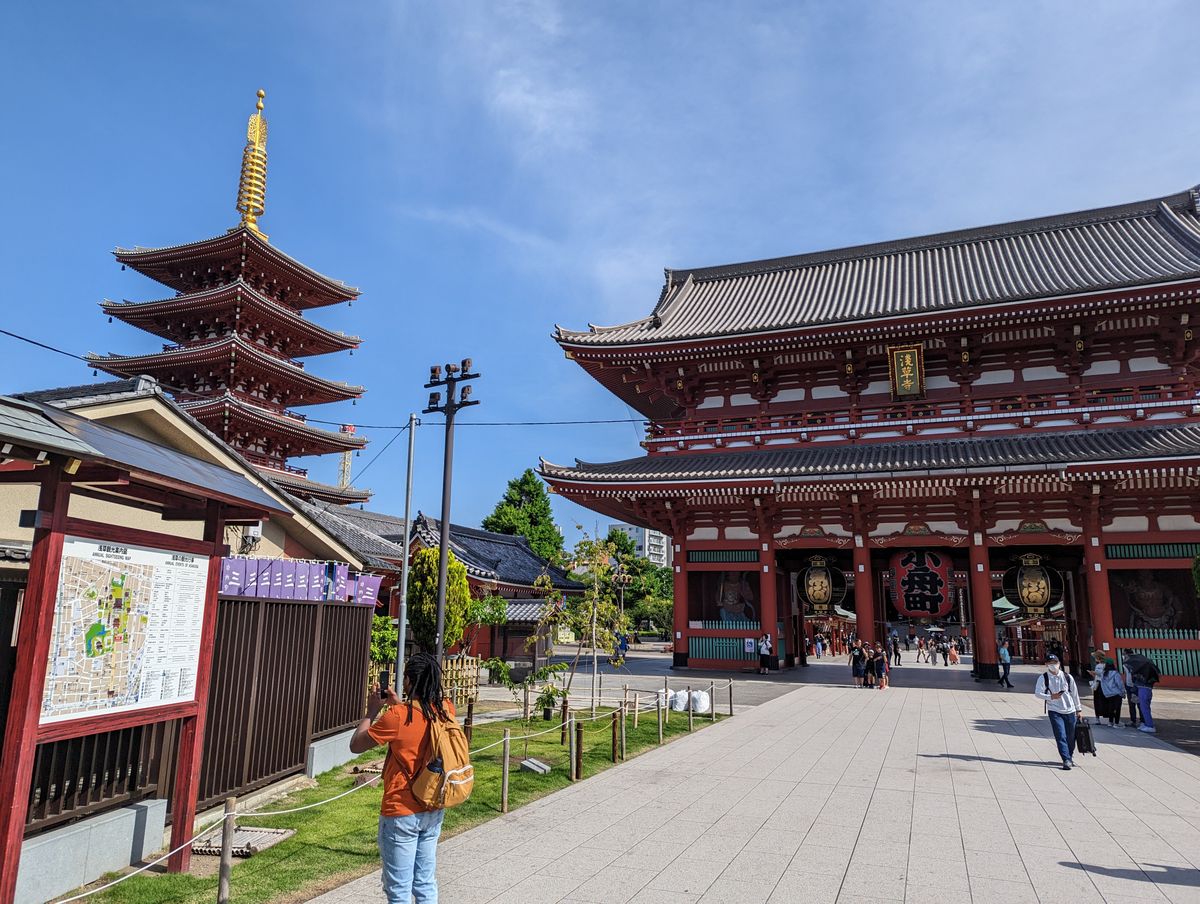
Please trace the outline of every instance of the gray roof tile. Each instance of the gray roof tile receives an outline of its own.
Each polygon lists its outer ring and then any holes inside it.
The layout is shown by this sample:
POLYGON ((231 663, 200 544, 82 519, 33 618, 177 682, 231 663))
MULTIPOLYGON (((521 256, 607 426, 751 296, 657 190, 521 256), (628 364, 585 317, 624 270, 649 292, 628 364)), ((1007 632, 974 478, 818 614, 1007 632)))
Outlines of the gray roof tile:
POLYGON ((1197 217, 1194 192, 1188 191, 1161 199, 987 227, 784 258, 690 270, 669 271, 659 302, 649 317, 619 326, 576 331, 559 328, 555 338, 571 345, 629 345, 847 322, 1200 277, 1200 221, 1197 217))
POLYGON ((889 442, 738 452, 654 455, 607 463, 578 462, 574 468, 543 462, 539 471, 547 478, 578 479, 601 482, 680 481, 745 478, 750 477, 784 479, 791 477, 834 476, 863 478, 896 472, 923 472, 972 468, 978 471, 1003 468, 1064 466, 1131 459, 1197 457, 1200 453, 1200 425, 1190 425, 1088 430, 961 439, 932 439, 895 443, 889 442))

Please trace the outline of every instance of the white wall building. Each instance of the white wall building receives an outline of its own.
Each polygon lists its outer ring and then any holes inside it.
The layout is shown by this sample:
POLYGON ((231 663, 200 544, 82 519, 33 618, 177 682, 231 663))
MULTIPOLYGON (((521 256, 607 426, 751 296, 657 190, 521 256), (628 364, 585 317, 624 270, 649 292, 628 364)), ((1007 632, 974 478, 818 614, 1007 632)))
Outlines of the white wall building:
POLYGON ((614 529, 626 534, 634 541, 636 554, 647 558, 654 564, 661 567, 669 566, 672 562, 673 556, 673 548, 671 542, 671 538, 657 531, 622 523, 611 523, 609 529, 614 529))

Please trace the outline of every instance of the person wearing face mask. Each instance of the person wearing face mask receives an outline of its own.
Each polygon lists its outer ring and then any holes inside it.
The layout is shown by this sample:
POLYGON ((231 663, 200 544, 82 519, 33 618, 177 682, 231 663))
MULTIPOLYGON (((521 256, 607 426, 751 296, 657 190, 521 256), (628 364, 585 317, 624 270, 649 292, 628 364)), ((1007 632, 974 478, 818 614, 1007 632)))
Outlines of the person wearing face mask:
POLYGON ((1043 699, 1062 762, 1062 770, 1070 770, 1073 765, 1072 754, 1075 744, 1075 731, 1078 714, 1082 712, 1082 705, 1074 678, 1063 670, 1058 656, 1050 653, 1047 657, 1045 672, 1037 678, 1034 692, 1037 697, 1043 699))

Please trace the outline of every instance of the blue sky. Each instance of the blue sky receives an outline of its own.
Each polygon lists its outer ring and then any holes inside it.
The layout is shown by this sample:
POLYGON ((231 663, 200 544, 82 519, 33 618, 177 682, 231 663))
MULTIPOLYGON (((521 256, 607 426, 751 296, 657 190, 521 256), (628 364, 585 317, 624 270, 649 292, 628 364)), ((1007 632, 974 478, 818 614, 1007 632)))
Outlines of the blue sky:
MULTIPOLYGON (((1200 10, 1195 3, 729 2, 447 2, 6 4, 0 18, 5 128, 0 133, 6 215, 0 223, 0 257, 8 286, 0 326, 79 352, 152 350, 160 340, 100 316, 96 301, 161 297, 162 289, 111 261, 112 247, 169 245, 219 234, 238 220, 233 205, 246 117, 261 86, 270 125, 268 200, 262 226, 277 246, 315 268, 364 289, 360 303, 319 313, 316 319, 367 339, 357 354, 312 359, 312 370, 369 387, 359 404, 308 409, 315 417, 397 425, 425 404, 428 364, 472 356, 484 375, 465 421, 624 418, 632 414, 564 357, 549 337, 554 325, 616 324, 645 315, 658 297, 663 267, 699 266, 803 252, 1135 200, 1181 190, 1200 181, 1200 86, 1194 62, 1200 10)), ((538 461, 604 460, 640 454, 634 424, 578 427, 463 427, 458 436, 454 520, 472 525, 490 511, 508 479, 538 461)), ((90 381, 92 372, 79 363, 0 337, 0 392, 90 381)), ((363 475, 379 510, 403 509, 405 443, 401 439, 363 475)), ((416 505, 436 513, 440 496, 441 432, 428 426, 419 431, 416 505)), ((556 498, 560 524, 593 526, 597 516, 556 498)), ((316 478, 334 479, 336 460, 309 463, 316 478)), ((393 435, 377 428, 359 468, 393 435)))

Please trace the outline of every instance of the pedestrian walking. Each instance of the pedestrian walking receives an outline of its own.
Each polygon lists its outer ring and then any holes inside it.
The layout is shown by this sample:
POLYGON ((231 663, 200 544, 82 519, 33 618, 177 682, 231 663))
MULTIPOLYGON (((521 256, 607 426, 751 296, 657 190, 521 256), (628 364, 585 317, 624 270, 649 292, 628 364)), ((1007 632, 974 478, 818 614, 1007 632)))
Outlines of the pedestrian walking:
POLYGON ((960 662, 960 657, 957 643, 952 643, 949 648, 949 664, 956 665, 960 662))
POLYGON ((875 675, 878 689, 886 689, 888 681, 888 676, 889 668, 887 655, 882 645, 878 642, 876 642, 873 658, 875 675))
POLYGON ((1072 754, 1074 749, 1077 718, 1083 710, 1074 678, 1062 669, 1059 657, 1054 654, 1048 654, 1046 664, 1046 671, 1037 678, 1034 692, 1044 703, 1062 762, 1062 769, 1069 771, 1073 765, 1072 754))
POLYGON ((1130 670, 1133 685, 1137 688, 1138 706, 1142 723, 1137 730, 1147 733, 1156 733, 1151 708, 1153 686, 1158 683, 1161 677, 1159 671, 1153 662, 1142 654, 1131 654, 1124 659, 1130 670))
POLYGON ((851 668, 853 682, 856 687, 863 687, 866 668, 866 664, 867 656, 862 647, 861 641, 856 639, 850 651, 848 662, 851 668))
POLYGON ((821 634, 817 634, 815 640, 815 650, 817 659, 823 658, 823 652, 824 646, 823 637, 821 634))
MULTIPOLYGON (((1111 727, 1119 727, 1121 714, 1122 702, 1125 698, 1125 682, 1113 659, 1106 658, 1101 683, 1105 706, 1105 714, 1111 727)), ((1097 713, 1098 721, 1101 714, 1097 713)))
POLYGON ((1104 661, 1104 653, 1100 651, 1095 651, 1092 656, 1092 668, 1087 670, 1089 677, 1089 684, 1093 694, 1093 706, 1097 721, 1102 719, 1107 705, 1101 685, 1103 675, 1105 670, 1104 661))
POLYGON ((927 656, 926 643, 924 638, 918 638, 917 643, 916 661, 918 662, 927 661, 927 656))
POLYGON ((1125 688, 1125 693, 1129 710, 1129 725, 1137 729, 1141 722, 1140 709, 1138 703, 1138 690, 1134 683, 1127 661, 1124 661, 1121 672, 1125 688))
POLYGON ((938 648, 943 660, 943 665, 948 667, 949 661, 949 654, 950 644, 943 639, 939 644, 938 648))
POLYGON ((905 652, 910 651, 910 644, 912 640, 912 635, 906 634, 904 641, 904 648, 905 652))
POLYGON ((454 706, 445 696, 441 682, 441 671, 433 655, 418 652, 407 661, 404 672, 403 688, 408 700, 406 705, 389 686, 369 695, 367 717, 361 721, 350 742, 350 751, 361 754, 381 744, 388 747, 382 778, 383 791, 378 836, 378 843, 382 861, 382 885, 388 904, 430 904, 437 901, 436 868, 436 850, 445 810, 428 808, 415 797, 411 788, 412 780, 425 764, 420 760, 434 720, 454 720, 454 706))
POLYGON ((759 639, 757 644, 760 660, 759 674, 764 675, 769 674, 772 655, 773 646, 771 637, 769 633, 763 633, 759 639))
POLYGON ((1010 682, 1011 660, 1011 653, 1009 649, 1009 644, 1007 640, 1004 640, 998 652, 1002 673, 998 683, 1002 686, 1011 689, 1014 685, 1010 682))
POLYGON ((865 661, 864 682, 864 686, 868 688, 874 688, 876 685, 876 665, 873 651, 869 644, 864 644, 865 661))

